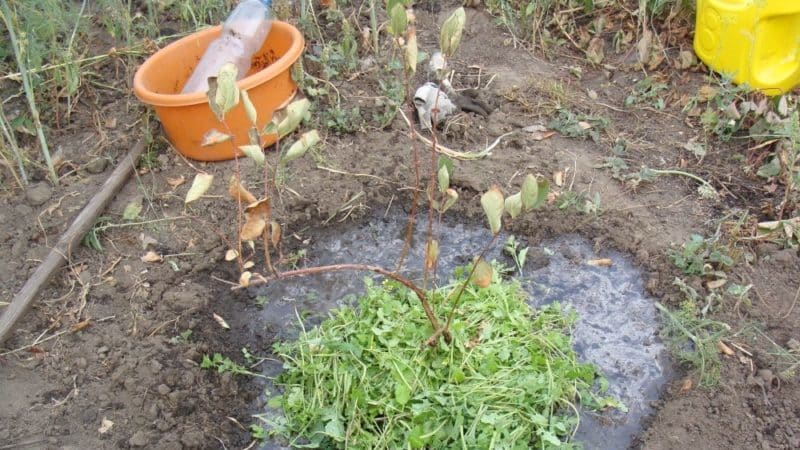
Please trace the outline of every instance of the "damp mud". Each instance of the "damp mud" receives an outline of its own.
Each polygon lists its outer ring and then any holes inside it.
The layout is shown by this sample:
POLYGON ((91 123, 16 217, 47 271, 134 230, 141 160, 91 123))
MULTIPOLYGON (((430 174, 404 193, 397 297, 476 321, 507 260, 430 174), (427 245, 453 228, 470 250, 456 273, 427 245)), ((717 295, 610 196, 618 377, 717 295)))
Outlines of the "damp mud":
MULTIPOLYGON (((588 240, 573 234, 531 245, 521 274, 516 270, 512 270, 529 296, 529 302, 535 308, 555 301, 576 311, 578 319, 572 333, 576 350, 582 360, 597 365, 608 380, 607 394, 622 402, 628 410, 596 412, 581 410, 580 424, 574 439, 588 449, 608 450, 627 448, 641 430, 642 421, 651 411, 650 403, 658 399, 662 388, 671 375, 665 348, 657 338, 658 316, 652 300, 645 296, 642 274, 623 254, 607 249, 597 254, 588 240), (603 258, 611 260, 611 266, 594 266, 586 262, 603 258)), ((294 339, 301 327, 314 327, 327 317, 329 310, 355 301, 364 292, 362 279, 370 274, 338 272, 288 280, 256 288, 252 292, 264 306, 251 320, 257 321, 263 333, 273 335, 279 340, 294 339)), ((402 248, 406 218, 398 215, 385 217, 375 217, 365 223, 321 236, 307 246, 304 264, 310 266, 356 262, 394 268, 402 248)), ((443 223, 438 237, 441 250, 438 272, 439 279, 446 279, 455 267, 468 264, 492 236, 483 224, 443 223)), ((421 275, 426 224, 419 224, 403 272, 413 280, 421 275)), ((513 260, 502 252, 503 242, 507 236, 502 236, 486 258, 496 260, 511 269, 515 268, 513 260)), ((261 368, 269 378, 281 371, 280 361, 269 360, 261 368)), ((279 413, 264 406, 258 412, 267 420, 279 413)), ((285 448, 274 442, 264 443, 263 449, 285 448)), ((526 246, 524 236, 516 236, 522 247, 526 246)), ((273 392, 274 388, 269 382, 265 390, 273 392)))

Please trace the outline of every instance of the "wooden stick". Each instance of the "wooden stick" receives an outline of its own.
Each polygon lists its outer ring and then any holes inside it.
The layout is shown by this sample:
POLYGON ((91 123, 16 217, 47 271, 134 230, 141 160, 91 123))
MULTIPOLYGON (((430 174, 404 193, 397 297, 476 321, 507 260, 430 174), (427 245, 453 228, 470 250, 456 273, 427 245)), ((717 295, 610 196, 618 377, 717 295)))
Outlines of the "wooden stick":
POLYGON ((26 314, 38 294, 66 260, 73 247, 77 246, 85 235, 95 224, 96 219, 100 215, 129 177, 145 147, 144 141, 140 139, 119 163, 100 190, 86 205, 34 273, 27 281, 8 306, 0 317, 0 345, 10 336, 16 323, 26 314))

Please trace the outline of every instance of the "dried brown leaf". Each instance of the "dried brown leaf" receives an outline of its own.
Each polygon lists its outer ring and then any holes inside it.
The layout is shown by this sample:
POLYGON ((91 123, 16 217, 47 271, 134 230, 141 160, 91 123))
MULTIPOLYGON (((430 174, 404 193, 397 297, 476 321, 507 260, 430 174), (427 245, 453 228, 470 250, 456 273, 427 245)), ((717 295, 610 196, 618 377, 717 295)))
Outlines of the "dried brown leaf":
POLYGON ((182 175, 178 177, 168 177, 166 181, 172 188, 175 188, 185 183, 186 181, 185 177, 182 175))
POLYGON ((151 263, 162 262, 163 260, 162 256, 155 252, 151 250, 152 251, 149 251, 144 255, 140 258, 142 262, 151 263))
POLYGON ((85 320, 77 323, 71 326, 70 329, 71 332, 74 333, 81 331, 89 327, 91 323, 89 318, 85 320))
MULTIPOLYGON (((228 324, 222 317, 215 313, 212 313, 212 317, 222 328, 226 329, 230 329, 230 327, 228 324)), ((250 272, 245 272, 248 273, 250 272)))
POLYGON ((252 194, 237 181, 235 176, 232 176, 229 183, 229 187, 228 191, 230 196, 236 201, 240 201, 244 204, 251 204, 257 201, 254 195, 252 194))
POLYGON ((602 258, 600 259, 595 259, 589 260, 587 261, 587 265, 588 265, 596 267, 609 267, 613 265, 613 261, 609 258, 602 258))
POLYGON ((718 341, 717 343, 717 347, 720 353, 721 353, 727 356, 732 356, 735 354, 733 350, 723 342, 722 341, 718 341))
POLYGON ((240 286, 245 287, 249 286, 250 279, 252 278, 252 274, 250 271, 246 271, 241 274, 239 281, 240 286))
POLYGON ((247 219, 241 230, 241 239, 245 241, 253 241, 259 238, 262 234, 267 224, 262 216, 253 214, 254 215, 248 214, 247 219))

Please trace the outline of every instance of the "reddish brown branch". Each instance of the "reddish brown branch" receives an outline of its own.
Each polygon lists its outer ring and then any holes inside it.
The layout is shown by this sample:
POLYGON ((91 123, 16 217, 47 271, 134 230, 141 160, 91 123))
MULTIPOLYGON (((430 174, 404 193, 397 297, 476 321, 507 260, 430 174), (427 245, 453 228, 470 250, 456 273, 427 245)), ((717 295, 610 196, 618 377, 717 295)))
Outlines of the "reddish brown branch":
POLYGON ((491 241, 483 248, 478 258, 473 265, 465 280, 459 289, 456 297, 453 302, 451 310, 448 316, 444 327, 435 331, 428 341, 428 345, 434 345, 439 336, 450 336, 449 328, 460 300, 467 285, 470 281, 476 269, 478 262, 484 259, 485 255, 494 245, 499 236, 499 232, 493 236, 491 241))
MULTIPOLYGON (((249 286, 264 284, 274 281, 290 278, 324 273, 346 271, 370 271, 394 280, 400 283, 413 291, 418 298, 434 330, 436 330, 437 337, 443 335, 448 342, 451 338, 449 332, 442 331, 429 303, 425 292, 408 279, 398 274, 377 266, 362 264, 337 264, 333 265, 321 266, 283 272, 275 276, 267 278, 261 277, 250 281, 249 286)), ((242 286, 236 286, 231 289, 236 290, 243 288, 242 286)))

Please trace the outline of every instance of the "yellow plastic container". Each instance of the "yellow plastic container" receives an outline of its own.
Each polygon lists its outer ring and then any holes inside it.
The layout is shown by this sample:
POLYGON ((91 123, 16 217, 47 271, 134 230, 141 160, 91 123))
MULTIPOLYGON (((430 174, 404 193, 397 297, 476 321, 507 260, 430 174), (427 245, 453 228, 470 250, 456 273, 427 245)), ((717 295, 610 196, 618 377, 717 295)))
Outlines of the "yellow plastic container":
POLYGON ((770 95, 777 95, 788 92, 800 83, 800 0, 697 0, 696 27, 694 45, 697 56, 712 69, 731 78, 737 84, 747 84, 770 95))

